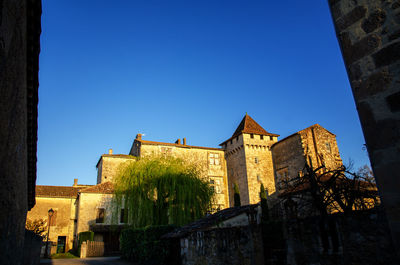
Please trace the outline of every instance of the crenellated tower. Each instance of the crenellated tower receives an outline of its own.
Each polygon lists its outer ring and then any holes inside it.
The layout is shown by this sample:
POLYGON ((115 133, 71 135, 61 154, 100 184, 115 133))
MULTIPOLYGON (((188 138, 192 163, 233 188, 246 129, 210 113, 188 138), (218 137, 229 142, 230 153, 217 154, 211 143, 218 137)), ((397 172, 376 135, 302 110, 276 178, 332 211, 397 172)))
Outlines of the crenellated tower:
POLYGON ((246 114, 232 136, 220 145, 224 148, 227 167, 229 193, 231 206, 233 206, 233 186, 235 182, 239 187, 242 205, 251 204, 259 202, 259 193, 261 182, 271 195, 275 192, 274 169, 271 150, 271 146, 276 142, 279 135, 268 132, 264 129, 248 115, 246 114))

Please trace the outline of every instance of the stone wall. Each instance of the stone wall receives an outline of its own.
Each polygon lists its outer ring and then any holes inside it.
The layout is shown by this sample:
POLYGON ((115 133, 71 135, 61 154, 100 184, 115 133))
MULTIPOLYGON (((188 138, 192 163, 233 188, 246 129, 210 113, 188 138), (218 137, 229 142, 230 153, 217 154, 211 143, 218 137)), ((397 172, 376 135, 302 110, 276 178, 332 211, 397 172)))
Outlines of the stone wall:
POLYGON ((225 146, 225 154, 227 166, 228 182, 228 187, 230 191, 229 196, 230 207, 234 207, 234 193, 233 188, 234 184, 237 184, 239 189, 241 200, 241 204, 245 205, 249 204, 249 195, 248 186, 246 161, 244 147, 243 139, 243 135, 240 135, 235 138, 227 142, 225 146))
POLYGON ((217 265, 223 264, 242 265, 259 265, 264 264, 263 247, 261 233, 261 229, 257 226, 244 226, 242 227, 221 228, 200 232, 194 232, 183 238, 181 238, 181 257, 183 265, 198 265, 202 264, 217 265))
POLYGON ((342 161, 340 157, 339 151, 336 140, 336 136, 324 128, 317 124, 316 124, 298 132, 300 134, 302 143, 302 147, 307 158, 311 158, 313 167, 316 168, 324 165, 328 169, 336 169, 342 165, 342 161))
POLYGON ((274 168, 276 173, 276 183, 277 189, 284 188, 280 186, 285 179, 285 178, 289 178, 296 177, 299 173, 304 167, 306 162, 302 145, 301 136, 297 133, 278 142, 272 146, 272 152, 274 164, 274 168))
POLYGON ((271 194, 275 193, 275 181, 273 163, 271 149, 272 145, 277 142, 277 137, 273 136, 263 136, 254 134, 252 139, 250 134, 243 134, 244 147, 246 163, 249 200, 250 204, 258 203, 260 199, 259 195, 261 182, 270 195, 271 194))
POLYGON ((40 33, 41 2, 32 0, 0 1, 0 119, 0 144, 1 148, 0 159, 0 203, 1 207, 0 218, 0 259, 3 264, 21 264, 24 250, 25 223, 26 211, 35 204, 36 158, 37 126, 38 62, 40 33))
MULTIPOLYGON (((76 216, 76 198, 52 198, 36 197, 36 205, 29 211, 26 218, 32 221, 42 219, 48 222, 48 211, 51 207, 55 211, 53 223, 55 220, 55 225, 50 226, 50 234, 49 241, 57 243, 58 236, 66 236, 66 241, 65 252, 73 248, 75 226, 76 216)), ((47 229, 46 232, 47 235, 47 229)))
POLYGON ((342 161, 340 157, 339 151, 336 140, 336 136, 319 125, 314 125, 283 139, 272 146, 272 152, 274 163, 277 185, 281 182, 284 177, 293 178, 301 174, 306 162, 306 157, 308 163, 310 158, 311 159, 313 167, 316 168, 324 164, 327 169, 335 169, 342 165, 342 161))
POLYGON ((115 211, 114 213, 113 198, 113 194, 88 193, 80 193, 78 201, 77 223, 76 236, 81 232, 89 231, 91 225, 96 225, 97 210, 102 207, 105 211, 104 214, 104 223, 98 223, 97 225, 105 225, 118 224, 119 220, 119 216, 115 211))
POLYGON ((40 261, 41 251, 43 244, 42 237, 35 234, 31 231, 25 230, 24 251, 24 255, 23 264, 26 265, 39 265, 40 261))
POLYGON ((128 163, 134 159, 134 157, 130 157, 129 155, 102 155, 97 165, 98 174, 97 175, 97 184, 103 183, 108 181, 112 181, 120 172, 124 165, 128 163))
POLYGON ((165 144, 161 143, 149 144, 142 142, 138 145, 136 140, 133 145, 133 150, 131 150, 131 154, 140 154, 141 157, 156 155, 162 155, 162 154, 175 156, 183 159, 198 166, 203 173, 203 177, 207 179, 214 188, 216 192, 215 200, 213 204, 213 209, 223 209, 229 207, 228 181, 227 176, 226 162, 223 149, 199 147, 174 144, 165 144))
POLYGON ((271 195, 275 190, 275 185, 273 165, 272 156, 270 148, 277 141, 277 137, 263 135, 242 133, 242 134, 225 143, 226 156, 228 172, 229 186, 232 195, 230 196, 231 206, 233 206, 233 184, 236 183, 239 188, 242 205, 253 204, 260 201, 259 196, 261 182, 271 195))
POLYGON ((288 221, 286 226, 287 244, 287 264, 295 265, 298 264, 317 264, 326 265, 341 264, 345 265, 350 264, 369 264, 373 265, 382 264, 398 264, 395 259, 394 250, 387 221, 382 211, 377 211, 372 210, 364 212, 354 212, 348 216, 341 214, 336 214, 331 217, 338 237, 339 249, 335 251, 332 243, 333 235, 330 231, 328 226, 326 226, 327 235, 329 242, 329 249, 325 252, 322 245, 322 235, 319 217, 311 217, 303 219, 297 219, 288 221))
POLYGON ((400 196, 400 180, 398 176, 400 171, 400 29, 400 2, 392 0, 378 1, 360 0, 356 1, 350 0, 330 0, 329 2, 337 36, 342 52, 364 134, 368 151, 382 201, 385 207, 391 228, 392 236, 396 241, 397 252, 400 252, 400 196))

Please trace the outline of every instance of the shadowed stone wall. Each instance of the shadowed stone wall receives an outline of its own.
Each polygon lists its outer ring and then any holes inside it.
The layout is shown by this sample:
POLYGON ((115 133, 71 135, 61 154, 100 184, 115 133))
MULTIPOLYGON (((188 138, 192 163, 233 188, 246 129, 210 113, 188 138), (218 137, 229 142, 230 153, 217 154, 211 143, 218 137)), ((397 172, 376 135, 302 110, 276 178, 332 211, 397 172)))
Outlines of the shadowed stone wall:
POLYGON ((373 1, 365 0, 330 0, 329 3, 336 30, 337 37, 339 41, 363 130, 372 166, 376 179, 381 197, 386 210, 393 238, 396 245, 397 253, 399 253, 400 223, 400 81, 400 1, 390 0, 373 1))
POLYGON ((38 64, 40 33, 41 2, 32 0, 6 0, 0 2, 0 132, 0 144, 1 148, 0 159, 0 258, 1 264, 22 264, 25 230, 24 228, 26 213, 35 203, 36 159, 37 126, 38 64))

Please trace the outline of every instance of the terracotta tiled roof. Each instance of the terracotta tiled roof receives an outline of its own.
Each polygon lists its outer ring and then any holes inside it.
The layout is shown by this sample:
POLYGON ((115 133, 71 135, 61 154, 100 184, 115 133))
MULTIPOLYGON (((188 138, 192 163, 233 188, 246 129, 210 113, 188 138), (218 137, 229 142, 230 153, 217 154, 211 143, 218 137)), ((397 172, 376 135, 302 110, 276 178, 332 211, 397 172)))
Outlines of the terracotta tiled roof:
POLYGON ((229 139, 220 144, 221 145, 222 145, 233 138, 237 137, 238 136, 243 133, 263 135, 272 136, 278 137, 280 135, 267 132, 264 128, 263 128, 247 114, 246 114, 233 134, 229 139))
POLYGON ((77 196, 77 194, 82 187, 64 186, 55 186, 37 185, 36 188, 36 196, 39 197, 58 197, 73 198, 77 196))
POLYGON ((223 149, 219 148, 207 147, 195 146, 187 145, 172 143, 161 142, 149 141, 139 139, 135 139, 135 141, 141 142, 142 144, 155 145, 159 145, 174 146, 184 148, 201 149, 214 150, 223 151, 223 149))
POLYGON ((114 186, 112 182, 105 182, 100 184, 99 184, 83 189, 80 190, 81 193, 93 193, 108 194, 112 194, 114 191, 114 186))
POLYGON ((221 222, 229 219, 239 215, 243 213, 253 213, 259 205, 257 204, 251 204, 253 205, 248 205, 235 207, 231 207, 217 212, 213 214, 200 219, 194 222, 179 228, 175 229, 174 231, 167 234, 162 237, 166 238, 180 238, 192 232, 199 231, 203 231, 211 228, 215 226, 221 222))

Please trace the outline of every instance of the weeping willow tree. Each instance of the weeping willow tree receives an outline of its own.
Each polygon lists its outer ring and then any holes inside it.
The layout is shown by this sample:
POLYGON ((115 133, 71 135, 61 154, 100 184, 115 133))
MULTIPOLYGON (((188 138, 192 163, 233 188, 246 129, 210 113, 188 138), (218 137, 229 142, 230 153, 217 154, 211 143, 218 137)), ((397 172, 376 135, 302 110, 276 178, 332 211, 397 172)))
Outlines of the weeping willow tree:
POLYGON ((159 225, 168 224, 183 225, 202 217, 205 215, 211 204, 214 196, 214 191, 207 181, 200 178, 201 172, 195 165, 184 161, 182 159, 162 156, 163 157, 150 157, 138 159, 125 167, 114 181, 116 200, 119 209, 124 208, 127 214, 128 223, 135 227, 143 227, 149 225, 159 225))

